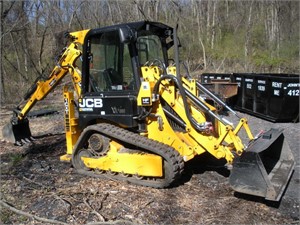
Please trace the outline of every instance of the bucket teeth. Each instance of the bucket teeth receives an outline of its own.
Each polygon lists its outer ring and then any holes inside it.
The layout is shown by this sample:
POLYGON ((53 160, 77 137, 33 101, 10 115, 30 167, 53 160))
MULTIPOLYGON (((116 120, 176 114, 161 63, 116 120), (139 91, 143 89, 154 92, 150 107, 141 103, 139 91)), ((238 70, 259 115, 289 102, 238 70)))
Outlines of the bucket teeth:
POLYGON ((17 146, 22 146, 23 145, 22 142, 18 141, 16 141, 15 144, 17 146))
POLYGON ((31 137, 27 138, 21 139, 21 143, 24 144, 32 143, 31 142, 29 138, 31 137))
POLYGON ((31 143, 33 141, 30 140, 30 136, 29 138, 25 138, 24 141, 27 143, 31 143))
POLYGON ((27 137, 29 138, 26 138, 15 141, 15 145, 20 146, 21 146, 32 143, 33 140, 35 140, 31 137, 27 137))

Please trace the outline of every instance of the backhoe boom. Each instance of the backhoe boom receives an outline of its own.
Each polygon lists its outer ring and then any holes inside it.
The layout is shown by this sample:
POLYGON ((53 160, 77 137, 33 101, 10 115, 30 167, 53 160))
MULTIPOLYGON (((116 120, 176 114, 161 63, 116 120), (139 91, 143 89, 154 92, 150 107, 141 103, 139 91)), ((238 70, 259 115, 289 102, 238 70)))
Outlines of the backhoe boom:
POLYGON ((76 61, 82 54, 79 48, 79 44, 83 44, 84 37, 89 30, 82 30, 84 31, 74 32, 69 34, 68 36, 71 41, 68 47, 64 48, 64 49, 56 65, 50 74, 46 79, 38 79, 34 85, 30 88, 25 97, 23 101, 13 110, 14 114, 13 118, 11 120, 11 124, 6 125, 3 130, 3 136, 8 140, 18 145, 22 145, 22 142, 26 142, 30 141, 31 133, 29 127, 28 121, 26 117, 29 111, 35 106, 36 102, 43 100, 57 85, 65 76, 68 72, 71 76, 74 88, 78 98, 81 94, 81 74, 80 70, 76 67, 76 61), (23 132, 19 132, 20 129, 23 132))

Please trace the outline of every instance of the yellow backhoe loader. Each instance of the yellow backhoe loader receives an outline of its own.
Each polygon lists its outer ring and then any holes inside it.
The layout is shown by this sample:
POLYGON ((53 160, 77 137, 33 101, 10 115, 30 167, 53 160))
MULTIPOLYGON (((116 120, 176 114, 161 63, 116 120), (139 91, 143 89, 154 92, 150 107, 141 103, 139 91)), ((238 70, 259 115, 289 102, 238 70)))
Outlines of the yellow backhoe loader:
POLYGON ((53 89, 66 74, 71 74, 75 93, 64 86, 64 108, 66 140, 66 154, 61 156, 61 160, 71 162, 78 172, 95 177, 108 176, 138 184, 158 188, 170 187, 181 176, 186 162, 201 154, 208 152, 217 159, 225 159, 231 172, 229 183, 236 191, 257 196, 261 196, 269 200, 278 201, 281 197, 294 168, 294 160, 290 149, 284 139, 282 130, 272 129, 254 138, 245 118, 239 118, 239 123, 234 127, 229 121, 217 114, 216 109, 201 98, 199 93, 203 93, 238 117, 235 112, 217 97, 198 82, 190 77, 180 75, 179 66, 177 30, 161 23, 142 21, 68 33, 69 46, 64 49, 55 67, 47 79, 39 79, 27 93, 24 100, 16 107, 11 122, 4 127, 3 134, 6 139, 18 145, 31 141, 31 135, 27 115, 36 102, 41 100, 53 89), (244 144, 239 136, 241 128, 246 131, 249 141, 244 144), (83 59, 81 72, 76 64, 78 58, 83 59), (169 58, 170 48, 173 48, 174 59, 169 58))

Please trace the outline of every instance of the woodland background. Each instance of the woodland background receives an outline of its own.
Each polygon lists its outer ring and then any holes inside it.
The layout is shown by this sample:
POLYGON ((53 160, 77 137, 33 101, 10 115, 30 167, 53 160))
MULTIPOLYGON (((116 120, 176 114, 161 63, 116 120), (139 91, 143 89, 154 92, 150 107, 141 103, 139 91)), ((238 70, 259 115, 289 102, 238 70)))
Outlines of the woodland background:
POLYGON ((10 103, 20 101, 23 95, 36 79, 41 76, 47 76, 55 64, 55 57, 60 53, 66 42, 63 37, 64 32, 100 27, 120 23, 144 20, 159 21, 174 27, 178 23, 179 27, 178 34, 182 45, 180 58, 186 62, 191 72, 198 74, 205 72, 261 72, 284 73, 299 73, 299 28, 300 24, 299 11, 299 1, 272 1, 268 0, 254 1, 239 1, 225 0, 221 1, 185 0, 104 0, 98 1, 68 0, 38 0, 10 1, 0 0, 1 25, 0 30, 0 78, 1 103, 10 103))

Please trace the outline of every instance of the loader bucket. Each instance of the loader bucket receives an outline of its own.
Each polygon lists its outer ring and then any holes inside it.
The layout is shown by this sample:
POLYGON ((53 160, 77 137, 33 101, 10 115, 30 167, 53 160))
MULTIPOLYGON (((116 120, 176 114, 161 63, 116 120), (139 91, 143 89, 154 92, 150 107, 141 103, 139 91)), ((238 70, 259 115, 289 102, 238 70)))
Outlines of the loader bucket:
POLYGON ((272 201, 279 201, 286 187, 294 168, 294 159, 290 149, 283 135, 283 130, 271 129, 262 135, 252 143, 249 146, 240 157, 236 158, 233 163, 233 168, 230 175, 229 180, 230 185, 235 191, 256 196, 260 196, 272 201))
POLYGON ((17 145, 21 145, 25 143, 31 142, 32 136, 31 137, 31 132, 29 126, 29 121, 26 119, 22 120, 24 121, 19 121, 16 123, 12 122, 4 126, 2 131, 3 137, 4 139, 17 145))

